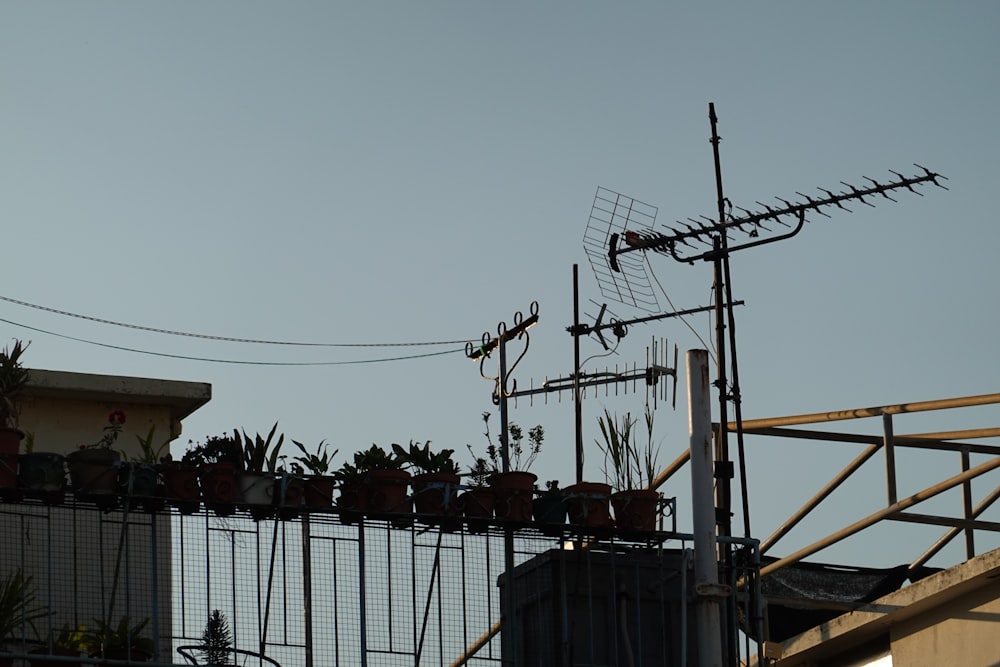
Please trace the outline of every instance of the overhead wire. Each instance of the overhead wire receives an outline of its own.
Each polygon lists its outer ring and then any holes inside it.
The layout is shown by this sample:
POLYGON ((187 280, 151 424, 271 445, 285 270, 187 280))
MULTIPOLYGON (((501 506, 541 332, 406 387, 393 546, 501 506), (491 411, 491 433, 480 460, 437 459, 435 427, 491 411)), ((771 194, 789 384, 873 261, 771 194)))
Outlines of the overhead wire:
POLYGON ((286 362, 235 360, 192 356, 138 349, 95 341, 62 334, 0 318, 1 322, 33 331, 65 339, 106 348, 154 356, 195 361, 241 365, 272 366, 290 366, 294 367, 311 366, 329 366, 352 365, 398 361, 438 356, 460 352, 464 352, 464 348, 422 354, 383 358, 345 361, 307 362, 286 362))
POLYGON ((175 330, 158 328, 127 323, 81 314, 32 303, 6 296, 0 295, 0 300, 35 309, 60 315, 120 327, 162 334, 217 341, 288 346, 321 347, 392 347, 425 346, 463 344, 472 339, 418 342, 386 343, 332 343, 283 341, 221 336, 186 332, 175 330))
MULTIPOLYGON (((687 320, 684 316, 679 315, 678 318, 695 336, 701 343, 708 352, 713 361, 717 364, 717 360, 714 348, 708 344, 687 320)), ((654 281, 672 309, 676 311, 678 310, 663 287, 653 270, 652 266, 647 253, 643 253, 644 260, 654 281)))

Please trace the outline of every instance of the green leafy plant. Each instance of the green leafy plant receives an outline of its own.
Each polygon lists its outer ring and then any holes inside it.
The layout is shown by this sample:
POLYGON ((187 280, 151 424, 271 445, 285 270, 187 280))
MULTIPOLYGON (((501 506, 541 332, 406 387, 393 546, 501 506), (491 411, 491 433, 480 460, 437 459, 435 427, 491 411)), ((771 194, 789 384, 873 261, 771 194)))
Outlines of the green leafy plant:
POLYGON ((232 646, 232 637, 227 618, 220 610, 216 609, 211 612, 202 635, 202 642, 199 648, 204 664, 210 666, 229 665, 232 646))
POLYGON ((19 631, 23 631, 26 627, 31 629, 34 638, 38 636, 34 621, 50 616, 49 612, 41 605, 36 605, 33 578, 29 575, 25 576, 20 569, 16 569, 0 582, 0 641, 6 642, 14 638, 19 631))
POLYGON ((396 443, 391 446, 395 455, 404 465, 412 467, 425 474, 434 473, 443 473, 458 474, 460 470, 459 463, 451 458, 455 451, 451 449, 443 449, 437 452, 431 450, 429 440, 423 444, 410 440, 409 448, 405 449, 396 443))
POLYGON ((85 650, 92 654, 103 654, 113 651, 125 651, 140 652, 152 655, 154 650, 154 641, 142 633, 149 621, 148 617, 132 626, 128 615, 123 615, 116 626, 102 619, 94 619, 95 630, 84 633, 84 642, 85 650))
POLYGON ((605 476, 615 489, 620 491, 646 488, 658 473, 657 464, 658 449, 653 446, 653 413, 647 405, 645 413, 645 419, 647 434, 647 446, 641 447, 635 441, 633 430, 638 421, 627 412, 620 421, 606 409, 598 421, 603 443, 597 440, 597 444, 605 456, 605 476))
POLYGON ((183 462, 200 467, 205 464, 218 463, 230 463, 236 466, 241 466, 243 458, 242 441, 238 433, 234 429, 234 436, 209 436, 203 443, 189 442, 189 448, 182 458, 183 462))
POLYGON ((404 468, 404 461, 398 457, 393 450, 387 451, 374 443, 369 449, 360 452, 356 452, 354 456, 354 465, 358 472, 365 473, 373 470, 400 469, 404 468))
POLYGON ((276 442, 273 439, 279 423, 275 423, 265 439, 259 432, 252 438, 243 430, 242 435, 242 468, 245 472, 254 473, 263 473, 266 467, 267 471, 274 472, 277 468, 279 452, 284 440, 284 434, 281 434, 276 442))
POLYGON ((22 366, 21 356, 30 344, 25 344, 15 339, 12 345, 4 348, 0 354, 0 427, 17 428, 19 412, 17 402, 30 378, 29 371, 22 366))
MULTIPOLYGON (((140 454, 132 459, 138 463, 155 464, 169 457, 169 444, 170 440, 169 438, 158 445, 154 445, 155 423, 150 428, 145 437, 139 436, 135 436, 140 447, 140 454), (167 455, 165 457, 161 455, 164 449, 168 449, 167 455)), ((123 460, 129 460, 126 454, 123 450, 122 454, 123 460)))
MULTIPOLYGON (((544 429, 540 424, 528 429, 528 443, 524 444, 524 430, 517 424, 511 421, 508 425, 508 466, 510 471, 528 471, 542 449, 544 438, 544 429)), ((487 441, 486 456, 482 458, 486 465, 494 474, 502 471, 502 446, 494 444, 490 431, 489 422, 492 413, 483 412, 482 417, 485 427, 484 435, 487 441)), ((480 458, 473 451, 471 447, 467 445, 478 466, 480 458)))
POLYGON ((340 451, 335 449, 331 454, 329 451, 329 445, 322 439, 318 445, 315 453, 310 453, 306 448, 303 443, 293 440, 291 441, 304 455, 293 458, 312 474, 317 475, 324 475, 328 474, 333 459, 340 451))
MULTIPOLYGON (((476 457, 473 452, 475 463, 471 466, 466 474, 472 487, 483 487, 487 486, 490 478, 496 472, 484 457, 476 457)), ((472 452, 471 447, 469 447, 471 454, 472 452)))
POLYGON ((48 640, 44 643, 47 649, 51 643, 51 648, 72 651, 79 653, 86 650, 88 641, 87 637, 86 626, 82 625, 76 626, 69 624, 65 624, 59 628, 50 630, 48 640))

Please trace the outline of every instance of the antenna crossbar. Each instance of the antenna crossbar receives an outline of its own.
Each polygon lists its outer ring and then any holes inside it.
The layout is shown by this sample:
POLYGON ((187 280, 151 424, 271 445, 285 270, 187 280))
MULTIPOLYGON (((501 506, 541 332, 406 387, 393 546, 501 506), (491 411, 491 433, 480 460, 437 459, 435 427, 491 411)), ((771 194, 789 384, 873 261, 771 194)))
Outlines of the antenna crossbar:
POLYGON ((700 219, 689 218, 687 222, 677 222, 683 229, 667 226, 670 231, 669 235, 645 230, 641 232, 627 231, 624 235, 612 234, 608 251, 609 264, 614 271, 620 271, 619 256, 632 252, 650 250, 671 254, 679 259, 688 260, 677 256, 677 245, 692 247, 697 243, 711 246, 715 237, 732 229, 737 229, 756 239, 760 230, 771 231, 763 223, 774 222, 787 227, 792 225, 783 218, 792 216, 802 220, 807 212, 814 212, 829 217, 822 209, 831 205, 851 213, 844 203, 858 201, 869 206, 875 206, 866 199, 878 196, 896 202, 888 193, 896 190, 905 189, 915 194, 923 195, 913 187, 928 183, 947 189, 940 181, 947 178, 918 165, 914 165, 925 172, 908 178, 894 171, 889 171, 898 179, 884 184, 864 176, 872 185, 865 187, 858 187, 841 182, 848 190, 837 193, 824 188, 819 188, 826 196, 818 198, 798 193, 806 201, 796 203, 780 198, 781 208, 757 202, 764 209, 756 212, 735 206, 744 216, 737 218, 729 214, 729 219, 723 222, 716 222, 704 216, 700 219))

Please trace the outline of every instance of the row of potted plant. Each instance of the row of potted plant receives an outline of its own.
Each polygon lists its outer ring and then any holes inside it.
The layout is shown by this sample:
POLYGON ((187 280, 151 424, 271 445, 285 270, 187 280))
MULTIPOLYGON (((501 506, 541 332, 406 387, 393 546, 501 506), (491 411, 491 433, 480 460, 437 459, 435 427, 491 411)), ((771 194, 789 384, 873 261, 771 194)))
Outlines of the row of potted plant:
POLYGON ((359 513, 410 513, 447 519, 461 515, 475 519, 532 520, 536 501, 542 506, 543 523, 563 523, 558 514, 564 508, 573 524, 611 526, 609 503, 615 508, 615 524, 626 529, 652 529, 659 494, 645 489, 655 474, 651 411, 646 413, 648 448, 640 448, 632 434, 636 422, 628 413, 620 422, 606 411, 599 424, 604 443, 597 443, 605 455, 605 475, 614 485, 585 482, 562 490, 552 481, 543 492, 535 491, 536 476, 528 470, 541 450, 545 434, 540 424, 525 431, 515 423, 508 424, 507 466, 502 465, 501 447, 494 443, 489 426, 490 412, 482 413, 487 447, 482 457, 467 446, 475 461, 463 476, 451 449, 433 451, 427 443, 410 441, 408 448, 394 443, 387 451, 374 444, 335 470, 330 469, 336 453, 322 440, 314 452, 292 439, 301 454, 289 460, 280 453, 286 436, 277 434, 277 421, 266 436, 239 430, 193 443, 178 462, 170 458, 168 439, 158 443, 152 425, 145 437, 137 436, 139 454, 130 457, 114 448, 128 416, 122 409, 112 410, 99 440, 66 455, 33 451, 33 439, 28 435, 24 454, 18 455, 18 445, 24 434, 16 429, 17 399, 29 377, 19 360, 27 346, 18 341, 0 353, 0 424, 9 428, 0 428, 0 495, 9 500, 27 496, 58 504, 65 498, 67 473, 73 494, 107 508, 122 504, 157 512, 168 503, 184 513, 193 513, 203 505, 224 516, 243 506, 259 519, 276 514, 288 518, 302 510, 332 507, 335 487, 340 491, 336 504, 346 521, 357 521, 359 513))

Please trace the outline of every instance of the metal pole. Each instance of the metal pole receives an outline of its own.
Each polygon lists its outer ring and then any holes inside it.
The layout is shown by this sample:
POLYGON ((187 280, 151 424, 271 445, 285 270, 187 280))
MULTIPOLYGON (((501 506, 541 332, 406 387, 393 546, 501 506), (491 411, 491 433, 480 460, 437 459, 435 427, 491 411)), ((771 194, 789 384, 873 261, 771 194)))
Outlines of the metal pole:
MULTIPOLYGON (((580 391, 580 376, 581 372, 580 363, 580 337, 577 333, 574 337, 574 373, 573 378, 574 400, 575 435, 576 469, 576 482, 580 484, 583 480, 583 453, 582 412, 582 397, 580 391)), ((579 312, 578 264, 573 264, 573 298, 574 320, 574 331, 578 333, 580 325, 579 312)))
MULTIPOLYGON (((973 519, 972 514, 973 509, 971 481, 967 481, 962 484, 963 507, 963 519, 968 520, 973 519)), ((965 534, 966 558, 971 559, 975 556, 974 535, 974 530, 970 527, 966 527, 965 534)), ((971 465, 969 449, 964 447, 960 452, 961 468, 963 472, 967 472, 971 465)))
POLYGON ((694 536, 694 563, 696 602, 696 626, 698 641, 698 660, 700 665, 721 667, 723 663, 722 645, 724 640, 720 618, 718 567, 716 559, 714 487, 711 429, 710 387, 707 350, 688 350, 686 354, 688 395, 689 399, 689 425, 694 536))
POLYGON ((305 667, 313 667, 313 636, 312 613, 311 568, 311 538, 309 514, 307 512, 302 515, 301 525, 303 562, 303 602, 305 645, 304 653, 305 659, 305 667))
POLYGON ((893 425, 891 414, 882 414, 883 428, 883 444, 885 452, 887 495, 888 504, 893 504, 898 501, 896 483, 896 471, 894 451, 893 425))

